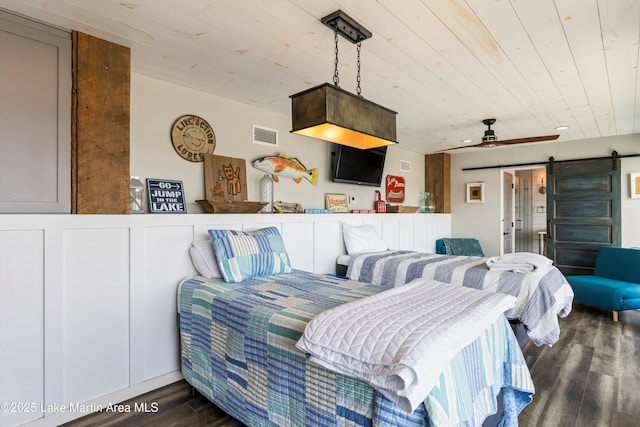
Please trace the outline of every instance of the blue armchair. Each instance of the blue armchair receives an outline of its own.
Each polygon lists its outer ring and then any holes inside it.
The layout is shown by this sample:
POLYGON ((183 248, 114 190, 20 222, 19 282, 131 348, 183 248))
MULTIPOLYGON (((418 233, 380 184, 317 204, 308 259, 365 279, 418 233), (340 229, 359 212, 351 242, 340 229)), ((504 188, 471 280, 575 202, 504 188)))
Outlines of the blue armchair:
POLYGON ((579 275, 566 277, 574 291, 576 301, 612 310, 614 321, 618 321, 618 311, 640 309, 640 250, 636 249, 607 246, 599 247, 593 275, 579 275))

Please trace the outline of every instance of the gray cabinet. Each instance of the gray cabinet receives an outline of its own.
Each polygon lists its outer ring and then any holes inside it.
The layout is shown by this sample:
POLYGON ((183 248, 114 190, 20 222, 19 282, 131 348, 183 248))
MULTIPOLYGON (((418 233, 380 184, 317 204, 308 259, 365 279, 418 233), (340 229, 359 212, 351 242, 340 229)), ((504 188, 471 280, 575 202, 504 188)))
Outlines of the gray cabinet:
POLYGON ((0 69, 0 213, 69 213, 71 188, 71 103, 72 85, 71 36, 69 32, 57 29, 0 11, 0 55, 2 62, 0 69))

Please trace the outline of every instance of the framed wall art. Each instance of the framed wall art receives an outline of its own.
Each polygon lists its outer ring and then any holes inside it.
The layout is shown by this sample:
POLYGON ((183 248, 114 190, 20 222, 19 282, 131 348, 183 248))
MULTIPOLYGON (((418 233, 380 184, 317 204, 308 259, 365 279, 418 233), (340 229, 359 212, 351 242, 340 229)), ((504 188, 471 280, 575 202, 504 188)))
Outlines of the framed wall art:
POLYGON ((480 182, 473 183, 466 183, 466 203, 484 203, 484 183, 480 182))
POLYGON ((631 173, 630 176, 630 192, 631 198, 636 198, 640 199, 640 172, 636 172, 638 173, 631 173))

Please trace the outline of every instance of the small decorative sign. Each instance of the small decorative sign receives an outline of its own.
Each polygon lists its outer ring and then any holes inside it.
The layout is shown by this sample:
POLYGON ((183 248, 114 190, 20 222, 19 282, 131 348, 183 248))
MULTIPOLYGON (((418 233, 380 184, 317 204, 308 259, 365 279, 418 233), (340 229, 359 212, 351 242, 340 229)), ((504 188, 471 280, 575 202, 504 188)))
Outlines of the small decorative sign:
POLYGON ((149 213, 187 213, 186 206, 184 200, 184 193, 182 181, 172 180, 146 179, 147 185, 149 205, 149 213))
POLYGON ((347 196, 346 194, 337 194, 325 193, 325 208, 332 211, 336 213, 348 213, 348 209, 347 196))
POLYGON ((213 154, 216 144, 216 140, 214 132, 212 128, 207 121, 200 117, 195 115, 185 115, 180 117, 173 123, 171 131, 171 139, 174 148, 179 155, 186 160, 193 162, 203 162, 205 154, 213 154))
POLYGON ((405 181, 404 177, 391 175, 386 175, 386 198, 388 203, 403 203, 405 200, 405 181))
POLYGON ((205 199, 211 201, 227 201, 242 202, 247 201, 247 190, 246 163, 245 159, 239 158, 235 158, 206 154, 204 160, 205 199))

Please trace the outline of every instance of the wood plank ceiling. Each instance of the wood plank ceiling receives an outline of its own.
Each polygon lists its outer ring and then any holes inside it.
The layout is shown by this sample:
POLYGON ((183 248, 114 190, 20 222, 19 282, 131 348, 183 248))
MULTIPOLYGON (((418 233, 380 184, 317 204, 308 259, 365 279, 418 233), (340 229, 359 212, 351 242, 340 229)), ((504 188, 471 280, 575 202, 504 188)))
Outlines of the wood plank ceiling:
MULTIPOLYGON (((340 8, 372 32, 374 37, 362 43, 362 96, 398 112, 398 141, 409 150, 425 153, 479 142, 485 128, 480 120, 493 117, 498 120, 493 127, 499 140, 560 133, 559 142, 640 133, 639 58, 640 0, 225 0, 0 0, 0 8, 131 47, 133 71, 287 115, 291 114, 289 95, 319 84, 332 81, 334 57, 333 33, 319 19, 340 8), (554 131, 557 125, 569 125, 568 131, 554 131)), ((356 92, 356 47, 341 37, 339 44, 340 87, 356 92)))

